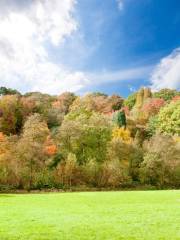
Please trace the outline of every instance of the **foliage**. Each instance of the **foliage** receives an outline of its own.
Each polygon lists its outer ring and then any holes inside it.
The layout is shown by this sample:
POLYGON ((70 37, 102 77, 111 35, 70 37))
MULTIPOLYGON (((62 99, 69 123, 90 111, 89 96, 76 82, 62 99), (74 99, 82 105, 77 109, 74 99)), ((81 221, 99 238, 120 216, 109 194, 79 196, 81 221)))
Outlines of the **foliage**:
POLYGON ((72 183, 73 176, 74 172, 76 169, 77 162, 76 155, 72 153, 69 153, 65 162, 64 170, 65 184, 71 187, 72 183))
POLYGON ((71 112, 70 115, 65 118, 60 128, 59 135, 60 142, 60 146, 62 151, 66 156, 70 151, 76 155, 78 163, 82 164, 87 161, 94 158, 98 161, 103 161, 106 156, 106 147, 107 143, 110 139, 111 135, 111 126, 109 120, 104 116, 100 114, 96 113, 92 113, 91 115, 83 113, 72 118, 71 112), (68 130, 71 129, 71 131, 68 130))
POLYGON ((124 101, 123 105, 126 106, 131 110, 134 106, 136 102, 136 99, 137 93, 132 93, 134 94, 129 95, 124 101))
POLYGON ((162 132, 173 134, 179 134, 180 136, 180 101, 176 101, 178 102, 172 102, 161 109, 159 114, 158 117, 158 129, 162 132))
POLYGON ((179 147, 180 139, 180 109, 179 92, 170 90, 159 91, 159 97, 154 97, 149 88, 143 88, 128 97, 125 101, 118 95, 108 95, 101 93, 94 93, 79 97, 72 93, 67 92, 56 96, 52 96, 38 92, 33 92, 22 95, 7 89, 1 88, 3 92, 0 97, 0 188, 40 189, 45 188, 70 188, 84 186, 102 188, 117 188, 127 186, 150 184, 159 188, 179 186, 179 147))
POLYGON ((15 134, 19 132, 22 126, 23 118, 23 113, 22 106, 20 100, 20 98, 16 95, 5 95, 7 96, 3 96, 0 100, 0 108, 1 112, 0 119, 0 131, 1 131, 6 134, 10 135, 11 134, 15 134))
POLYGON ((18 161, 16 157, 16 147, 18 139, 16 136, 12 136, 8 137, 1 133, 0 146, 0 184, 2 184, 8 186, 16 186, 16 188, 19 184, 19 178, 20 180, 19 171, 19 165, 18 161))
POLYGON ((153 96, 153 97, 158 98, 165 99, 163 100, 168 101, 170 100, 174 97, 176 96, 180 96, 180 92, 176 91, 178 90, 169 89, 165 88, 166 89, 162 89, 159 91, 154 93, 153 96))
POLYGON ((117 110, 121 109, 121 108, 123 104, 123 100, 120 96, 116 95, 112 95, 109 99, 109 101, 111 104, 111 106, 112 110, 117 111, 117 110))
POLYGON ((137 146, 132 145, 134 146, 131 148, 131 152, 129 158, 129 174, 132 180, 132 181, 137 182, 140 180, 140 170, 141 164, 143 161, 143 149, 137 146))
POLYGON ((180 92, 179 95, 172 98, 172 100, 173 102, 180 101, 180 92))
POLYGON ((118 111, 114 113, 113 118, 113 122, 119 127, 126 127, 126 116, 124 111, 122 110, 120 111, 118 111))
POLYGON ((176 143, 175 142, 171 136, 158 134, 154 136, 150 139, 150 141, 146 143, 145 150, 144 160, 141 165, 141 178, 143 182, 149 183, 153 185, 157 185, 161 187, 168 185, 179 184, 180 182, 180 145, 176 143))
POLYGON ((150 116, 147 126, 147 131, 149 136, 153 136, 156 132, 158 125, 158 115, 156 115, 151 117, 150 116))
POLYGON ((128 129, 120 128, 117 127, 113 129, 112 134, 113 139, 119 139, 124 142, 127 143, 131 143, 132 141, 131 135, 129 130, 128 129))
POLYGON ((22 183, 24 187, 28 188, 32 188, 36 183, 36 178, 38 175, 39 171, 44 171, 42 170, 46 167, 45 163, 44 148, 49 132, 47 125, 42 119, 42 117, 38 114, 34 114, 28 118, 23 128, 23 132, 17 146, 17 157, 18 157, 21 164, 22 183))
POLYGON ((53 107, 60 110, 60 111, 65 113, 66 114, 68 113, 69 109, 69 108, 72 104, 76 98, 76 97, 73 93, 67 92, 66 92, 62 94, 57 97, 57 98, 52 104, 53 107))
POLYGON ((149 116, 147 117, 151 116, 156 115, 159 111, 165 104, 165 101, 163 99, 159 98, 152 98, 143 105, 142 110, 144 112, 149 116))
POLYGON ((7 95, 21 95, 20 92, 17 91, 17 90, 9 88, 4 87, 0 87, 0 96, 7 95))
POLYGON ((128 175, 128 170, 127 165, 125 165, 123 161, 119 161, 118 159, 114 159, 104 162, 102 170, 102 173, 100 185, 104 187, 114 187, 112 188, 120 187, 124 185, 130 181, 130 177, 128 175))
POLYGON ((71 107, 71 111, 77 111, 81 109, 85 109, 89 111, 93 111, 106 114, 111 113, 113 110, 120 109, 122 105, 123 101, 123 100, 120 96, 116 95, 109 96, 100 94, 96 95, 92 94, 88 94, 83 97, 79 98, 78 98, 74 101, 71 107))

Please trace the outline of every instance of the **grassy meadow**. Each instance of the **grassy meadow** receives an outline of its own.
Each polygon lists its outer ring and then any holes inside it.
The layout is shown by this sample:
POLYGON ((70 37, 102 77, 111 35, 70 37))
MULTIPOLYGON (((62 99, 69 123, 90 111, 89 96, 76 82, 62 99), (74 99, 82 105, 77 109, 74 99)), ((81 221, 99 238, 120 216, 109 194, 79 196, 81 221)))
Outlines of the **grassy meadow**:
POLYGON ((176 240, 180 239, 180 191, 176 190, 168 191, 139 191, 133 192, 129 191, 115 192, 91 192, 69 193, 24 194, 0 194, 0 240, 91 240, 153 240, 176 240))

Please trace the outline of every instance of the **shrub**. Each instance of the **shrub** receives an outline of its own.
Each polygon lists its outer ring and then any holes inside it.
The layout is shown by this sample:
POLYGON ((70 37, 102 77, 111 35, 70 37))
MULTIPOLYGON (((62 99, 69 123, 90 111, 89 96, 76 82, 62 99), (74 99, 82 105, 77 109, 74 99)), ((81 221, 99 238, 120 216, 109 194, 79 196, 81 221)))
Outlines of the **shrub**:
POLYGON ((141 165, 141 182, 156 185, 160 187, 169 186, 167 185, 174 186, 179 186, 180 182, 180 145, 174 141, 172 137, 167 135, 157 134, 151 138, 145 145, 145 151, 144 160, 141 165))

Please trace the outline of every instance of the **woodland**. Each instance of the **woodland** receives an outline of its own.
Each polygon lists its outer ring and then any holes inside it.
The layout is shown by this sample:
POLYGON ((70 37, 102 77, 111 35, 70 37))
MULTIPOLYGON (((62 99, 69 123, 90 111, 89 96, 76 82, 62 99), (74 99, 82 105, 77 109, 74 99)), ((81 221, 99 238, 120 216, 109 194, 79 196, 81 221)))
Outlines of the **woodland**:
POLYGON ((172 89, 164 89, 154 92, 144 87, 124 98, 117 94, 109 95, 99 92, 89 93, 83 96, 78 96, 73 93, 67 92, 54 96, 37 92, 22 94, 16 90, 1 86, 0 91, 0 191, 22 189, 26 190, 39 189, 104 188, 102 189, 140 188, 149 189, 176 188, 180 188, 180 92, 172 89))

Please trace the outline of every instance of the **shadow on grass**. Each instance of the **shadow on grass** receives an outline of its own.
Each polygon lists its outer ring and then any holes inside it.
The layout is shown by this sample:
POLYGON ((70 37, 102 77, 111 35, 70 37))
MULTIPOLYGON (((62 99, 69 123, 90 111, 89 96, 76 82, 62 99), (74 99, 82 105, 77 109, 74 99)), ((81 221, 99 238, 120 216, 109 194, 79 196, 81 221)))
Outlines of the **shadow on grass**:
POLYGON ((7 194, 1 194, 0 192, 0 199, 2 196, 2 198, 15 197, 13 195, 7 194))

